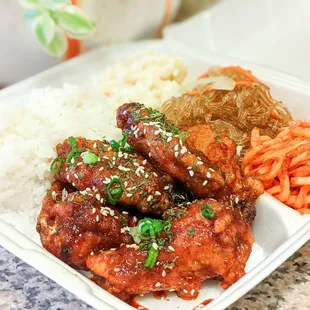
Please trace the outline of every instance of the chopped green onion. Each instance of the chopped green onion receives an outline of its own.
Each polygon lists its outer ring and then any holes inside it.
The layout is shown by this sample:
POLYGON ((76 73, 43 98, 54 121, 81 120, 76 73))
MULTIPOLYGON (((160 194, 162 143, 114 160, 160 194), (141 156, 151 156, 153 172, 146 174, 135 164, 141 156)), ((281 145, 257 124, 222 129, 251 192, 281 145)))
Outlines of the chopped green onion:
POLYGON ((216 212, 213 206, 209 204, 202 204, 201 209, 200 207, 200 212, 203 217, 211 219, 215 217, 216 216, 216 212))
POLYGON ((118 150, 119 150, 120 146, 120 145, 117 141, 113 140, 111 140, 110 143, 110 145, 113 149, 118 150))
POLYGON ((123 191, 123 186, 122 181, 118 178, 113 178, 107 186, 107 195, 108 193, 109 202, 114 205, 115 204, 118 202, 122 195, 123 191), (112 184, 113 185, 116 184, 116 186, 113 186, 115 187, 111 189, 112 184))
POLYGON ((171 220, 166 221, 149 218, 145 218, 140 220, 137 227, 133 227, 129 228, 129 232, 132 237, 137 244, 140 244, 140 250, 144 251, 148 250, 148 255, 145 261, 144 266, 148 268, 153 268, 155 265, 157 257, 159 253, 160 248, 166 244, 167 240, 161 238, 157 238, 159 233, 165 231, 168 238, 168 242, 170 243, 172 238, 171 227, 171 220), (155 242, 158 246, 158 248, 154 248, 153 245, 155 242))
POLYGON ((145 261, 144 266, 148 268, 153 268, 155 266, 156 262, 159 252, 158 250, 154 249, 154 248, 152 245, 148 251, 148 255, 145 261))
POLYGON ((87 164, 93 165, 98 163, 98 156, 95 154, 89 151, 83 154, 83 161, 86 165, 87 164))
POLYGON ((50 166, 50 171, 55 174, 59 172, 61 168, 62 164, 62 160, 59 156, 55 158, 52 162, 50 166))
POLYGON ((115 140, 111 140, 110 142, 110 146, 114 149, 120 151, 131 152, 133 149, 133 147, 129 145, 130 146, 125 147, 126 144, 128 139, 129 133, 127 130, 123 135, 122 139, 118 142, 115 140))
POLYGON ((70 136, 68 139, 68 141, 70 145, 72 148, 71 152, 68 155, 66 159, 66 164, 70 164, 73 157, 75 161, 78 157, 79 157, 80 153, 77 149, 77 145, 78 143, 76 139, 74 137, 70 136))
POLYGON ((73 147, 72 148, 77 146, 77 140, 72 136, 71 135, 68 139, 69 144, 73 147))
POLYGON ((196 230, 192 228, 191 229, 187 231, 187 235, 189 236, 194 235, 196 234, 196 230))
POLYGON ((71 163, 71 159, 74 158, 75 161, 79 156, 80 153, 78 151, 74 150, 72 150, 68 155, 66 159, 66 163, 69 164, 71 163))

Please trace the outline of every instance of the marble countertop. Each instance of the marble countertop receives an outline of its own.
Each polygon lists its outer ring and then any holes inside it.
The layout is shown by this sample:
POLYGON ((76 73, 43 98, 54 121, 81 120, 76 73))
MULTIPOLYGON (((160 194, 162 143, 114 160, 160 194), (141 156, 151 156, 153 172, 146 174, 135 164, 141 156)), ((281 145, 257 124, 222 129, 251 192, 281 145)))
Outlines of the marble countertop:
MULTIPOLYGON (((93 309, 57 284, 4 249, 0 246, 0 310, 19 310, 23 309, 36 310, 70 310, 93 309)), ((310 240, 298 251, 268 277, 243 297, 227 309, 230 310, 261 310, 265 309, 272 310, 284 309, 291 310, 303 310, 310 309, 310 300, 309 296, 310 288, 310 240)))
MULTIPOLYGON (((35 310, 70 310, 93 309, 57 284, 4 249, 0 246, 0 310, 20 310, 24 309, 35 310)), ((228 308, 228 310, 262 310, 266 309, 271 310, 285 309, 290 310, 303 310, 310 309, 310 241, 298 251, 268 277, 243 297, 228 308)), ((183 0, 182 6, 177 21, 181 21, 221 0, 183 0)))

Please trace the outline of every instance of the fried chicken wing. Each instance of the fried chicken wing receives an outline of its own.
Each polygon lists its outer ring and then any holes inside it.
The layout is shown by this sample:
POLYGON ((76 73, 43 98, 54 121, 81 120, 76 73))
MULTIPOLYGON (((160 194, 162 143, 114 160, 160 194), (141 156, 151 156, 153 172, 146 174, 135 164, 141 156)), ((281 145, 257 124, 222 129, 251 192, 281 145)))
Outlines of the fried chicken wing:
POLYGON ((264 192, 263 184, 257 179, 243 176, 239 164, 239 159, 236 153, 236 144, 229 138, 224 135, 218 135, 216 131, 212 126, 204 124, 205 125, 199 124, 186 129, 188 136, 186 140, 186 144, 189 149, 194 149, 202 152, 211 162, 215 164, 222 173, 225 180, 225 186, 222 192, 218 192, 217 198, 229 200, 234 205, 238 205, 242 211, 245 219, 250 223, 254 220, 256 212, 254 205, 255 200, 264 192))
POLYGON ((159 172, 148 160, 137 154, 120 150, 113 149, 108 142, 88 140, 84 138, 71 138, 72 143, 67 139, 62 143, 57 145, 57 153, 62 162, 60 171, 57 173, 56 178, 64 182, 68 182, 81 191, 92 189, 98 190, 96 196, 100 202, 108 201, 113 204, 117 203, 129 207, 135 206, 142 212, 147 213, 162 214, 171 204, 171 190, 173 186, 171 177, 166 174, 159 172), (95 163, 93 164, 85 163, 85 155, 89 156, 90 153, 95 163), (120 194, 116 202, 110 201, 120 194), (72 144, 75 143, 74 150, 72 144))
POLYGON ((238 208, 233 208, 225 202, 218 202, 212 199, 206 199, 191 203, 186 207, 175 208, 171 226, 172 239, 171 243, 167 242, 159 252, 156 265, 151 269, 144 266, 147 252, 140 250, 138 244, 124 245, 115 251, 107 251, 87 258, 87 267, 102 280, 98 282, 107 290, 123 299, 129 298, 131 296, 161 290, 175 290, 180 297, 186 299, 193 299, 197 297, 202 281, 208 278, 220 277, 222 281, 222 287, 227 288, 243 276, 246 262, 250 255, 253 242, 250 230, 250 225, 243 220, 238 208), (205 208, 210 208, 214 211, 213 218, 205 218, 205 208))
POLYGON ((214 164, 207 159, 202 153, 195 150, 190 150, 185 146, 186 135, 173 125, 167 123, 165 117, 162 113, 151 109, 147 109, 144 105, 137 103, 129 103, 121 106, 117 112, 117 125, 125 132, 129 132, 128 142, 133 145, 136 151, 140 152, 146 156, 156 164, 158 168, 184 183, 187 187, 196 197, 201 198, 212 197, 217 190, 224 186, 224 180, 214 164))
POLYGON ((128 233, 128 226, 135 226, 138 220, 127 213, 129 212, 122 212, 112 206, 102 204, 97 200, 92 192, 84 194, 77 192, 73 192, 73 188, 59 181, 55 181, 52 185, 46 196, 44 198, 42 208, 37 220, 37 230, 40 235, 41 241, 44 248, 57 257, 70 265, 80 269, 88 269, 85 264, 87 256, 96 253, 102 249, 116 248, 121 244, 133 242, 132 238, 128 233))

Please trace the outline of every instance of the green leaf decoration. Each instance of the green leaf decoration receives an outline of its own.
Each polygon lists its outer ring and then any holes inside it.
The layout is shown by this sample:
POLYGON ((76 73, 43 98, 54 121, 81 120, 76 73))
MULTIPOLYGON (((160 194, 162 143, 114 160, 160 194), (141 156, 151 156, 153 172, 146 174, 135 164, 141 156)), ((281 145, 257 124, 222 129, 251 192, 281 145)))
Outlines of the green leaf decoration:
POLYGON ((46 47, 49 46, 53 39, 55 34, 55 23, 54 21, 48 13, 43 13, 43 14, 35 19, 33 23, 33 31, 37 39, 42 45, 46 47))
POLYGON ((48 6, 50 9, 55 10, 60 9, 68 5, 71 5, 71 0, 49 0, 50 4, 48 6))
POLYGON ((54 37, 52 41, 48 47, 46 49, 49 54, 54 57, 58 58, 62 57, 65 53, 67 49, 68 45, 67 39, 66 39, 64 31, 61 28, 57 27, 55 33, 54 37))
POLYGON ((79 36, 88 35, 96 31, 96 25, 89 18, 84 12, 84 11, 77 7, 72 5, 67 5, 64 9, 54 12, 53 15, 57 20, 58 24, 62 26, 66 32, 70 33, 71 37, 75 36, 79 36))
POLYGON ((42 8, 42 0, 19 0, 20 5, 24 8, 29 9, 35 9, 42 8))

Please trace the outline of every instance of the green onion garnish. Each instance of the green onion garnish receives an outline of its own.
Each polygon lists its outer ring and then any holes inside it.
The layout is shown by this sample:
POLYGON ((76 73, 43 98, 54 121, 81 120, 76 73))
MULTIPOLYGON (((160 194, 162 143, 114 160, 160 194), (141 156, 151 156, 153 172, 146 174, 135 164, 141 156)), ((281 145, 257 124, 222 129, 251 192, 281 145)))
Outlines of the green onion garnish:
POLYGON ((54 174, 58 173, 60 170, 62 165, 62 161, 61 156, 60 158, 59 156, 55 158, 52 162, 50 166, 50 171, 54 174))
POLYGON ((211 219, 215 217, 216 216, 216 212, 213 206, 209 204, 202 204, 202 206, 200 208, 200 212, 203 217, 211 219))
POLYGON ((77 140, 73 137, 71 135, 68 139, 68 141, 72 148, 71 152, 68 155, 66 159, 66 164, 70 164, 73 157, 75 161, 78 157, 79 157, 80 153, 77 149, 77 140))
POLYGON ((118 202, 122 195, 123 191, 123 186, 122 181, 118 178, 113 178, 107 186, 107 192, 109 200, 110 203, 114 205, 118 202), (112 185, 114 185, 115 183, 115 185, 111 190, 112 185))
POLYGON ((148 251, 148 255, 144 263, 144 266, 148 268, 153 268, 155 266, 156 262, 159 253, 160 252, 153 247, 152 245, 148 251))
POLYGON ((148 254, 144 264, 145 267, 149 268, 153 268, 155 265, 157 257, 159 253, 160 248, 166 244, 167 240, 162 238, 158 239, 158 235, 164 231, 168 237, 168 243, 170 243, 172 238, 171 227, 171 221, 169 220, 166 221, 149 218, 145 218, 140 220, 137 227, 129 227, 130 232, 129 232, 132 237, 137 244, 140 244, 140 249, 143 251, 148 251, 148 254), (156 248, 155 249, 154 244, 157 244, 156 248))
POLYGON ((110 145, 113 149, 118 150, 119 150, 120 146, 120 145, 117 141, 113 140, 111 140, 110 143, 110 145))
POLYGON ((94 165, 98 163, 98 156, 95 154, 89 151, 85 153, 84 153, 82 157, 83 157, 83 161, 85 164, 94 165))
POLYGON ((110 142, 110 146, 114 149, 119 151, 130 152, 133 150, 133 147, 129 145, 127 147, 125 146, 127 142, 129 136, 129 132, 127 130, 123 135, 122 139, 118 142, 115 140, 111 140, 110 142))

